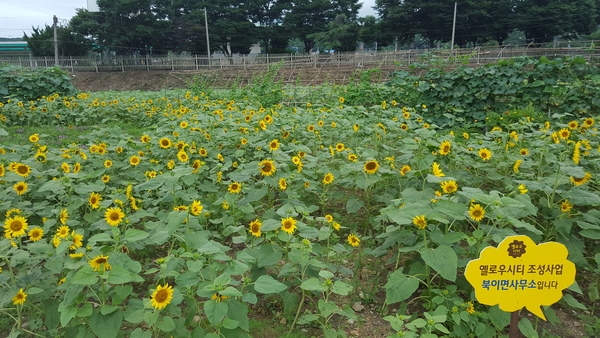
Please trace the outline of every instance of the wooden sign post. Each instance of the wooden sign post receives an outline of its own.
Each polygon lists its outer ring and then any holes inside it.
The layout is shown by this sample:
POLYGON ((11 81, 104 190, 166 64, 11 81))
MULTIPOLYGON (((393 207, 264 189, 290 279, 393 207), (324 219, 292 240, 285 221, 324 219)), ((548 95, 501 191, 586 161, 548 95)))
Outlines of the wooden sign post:
POLYGON ((510 330, 509 334, 511 338, 518 337, 519 332, 518 328, 519 312, 524 307, 532 313, 546 321, 546 318, 540 306, 548 306, 557 302, 562 298, 562 290, 567 288, 575 282, 575 265, 567 260, 568 252, 563 244, 555 242, 548 242, 537 245, 527 236, 520 235, 506 237, 497 247, 487 247, 482 250, 479 258, 469 262, 465 270, 465 277, 475 289, 475 297, 480 303, 492 306, 498 304, 500 309, 507 312, 511 312, 510 330))

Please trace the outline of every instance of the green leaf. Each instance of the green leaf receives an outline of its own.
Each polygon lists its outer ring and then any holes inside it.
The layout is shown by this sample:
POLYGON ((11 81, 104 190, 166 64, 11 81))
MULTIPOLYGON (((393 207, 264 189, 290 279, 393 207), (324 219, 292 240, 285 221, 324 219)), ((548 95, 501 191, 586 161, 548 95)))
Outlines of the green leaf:
POLYGON ((313 277, 310 278, 302 282, 303 283, 299 286, 304 290, 311 291, 325 291, 329 288, 324 284, 324 282, 317 278, 313 277))
POLYGON ((581 303, 570 294, 566 293, 565 295, 564 293, 563 299, 568 305, 574 308, 575 308, 583 310, 587 310, 587 307, 583 304, 581 303))
POLYGON ((528 318, 521 318, 521 319, 518 324, 519 331, 525 336, 523 337, 534 338, 540 337, 539 336, 537 332, 534 328, 531 322, 528 318))
POLYGON ((579 232, 579 233, 581 236, 595 240, 596 240, 600 239, 600 230, 596 229, 587 229, 579 232))
POLYGON ((210 300, 205 302, 204 303, 204 310, 208 320, 212 325, 216 325, 220 323, 224 319, 226 315, 228 310, 228 305, 224 302, 217 302, 210 300))
POLYGON ((281 260, 282 256, 282 252, 274 249, 272 245, 264 244, 260 248, 257 257, 257 264, 259 268, 264 267, 268 267, 272 266, 276 264, 281 260))
POLYGON ((81 269, 77 271, 71 279, 70 283, 73 284, 89 285, 94 284, 97 282, 98 278, 97 273, 90 267, 86 265, 81 268, 81 269))
POLYGON ((145 310, 144 309, 141 309, 137 310, 128 315, 125 319, 125 321, 135 324, 137 324, 143 321, 144 319, 144 314, 145 310))
POLYGON ((450 281, 454 282, 456 279, 458 264, 458 258, 454 250, 450 247, 446 245, 442 245, 434 249, 424 248, 420 249, 421 256, 425 263, 436 271, 444 278, 450 281))
POLYGON ((127 229, 124 236, 123 237, 123 241, 129 242, 133 242, 141 240, 146 238, 150 235, 146 231, 135 229, 127 229))
POLYGON ((169 332, 173 331, 176 327, 175 323, 172 318, 168 316, 165 316, 158 320, 156 324, 159 329, 164 332, 169 332))
POLYGON ((143 331, 143 329, 141 328, 136 328, 131 334, 130 338, 152 338, 152 331, 143 331))
POLYGON ((489 308, 488 313, 490 320, 495 327, 499 330, 503 330, 505 327, 509 325, 510 321, 510 313, 503 311, 497 306, 494 306, 489 308))
POLYGON ((64 188, 62 184, 61 180, 49 180, 38 189, 38 192, 41 192, 50 191, 58 194, 64 192, 64 188))
POLYGON ((412 296, 414 292, 418 289, 420 281, 418 278, 411 276, 407 276, 403 274, 401 270, 397 270, 390 275, 386 284, 385 283, 386 295, 386 304, 391 304, 403 301, 407 299, 412 296))
POLYGON ((339 281, 335 281, 331 289, 332 292, 339 295, 344 295, 344 296, 348 295, 351 290, 352 290, 352 286, 344 282, 337 280, 339 281))
POLYGON ((359 210, 364 206, 364 202, 361 200, 354 198, 352 198, 348 200, 346 204, 346 210, 348 214, 356 213, 359 210))
POLYGON ((116 311, 107 315, 103 315, 99 312, 94 313, 90 318, 88 324, 92 332, 101 338, 110 338, 117 337, 120 330, 121 324, 123 320, 121 311, 116 311))
POLYGON ((441 213, 457 220, 463 220, 467 217, 464 216, 467 210, 467 206, 463 203, 459 203, 446 200, 439 200, 433 204, 433 209, 441 213))
POLYGON ((262 275, 254 282, 254 287, 256 291, 263 294, 267 294, 278 293, 288 288, 286 285, 276 280, 272 277, 268 275, 262 275))

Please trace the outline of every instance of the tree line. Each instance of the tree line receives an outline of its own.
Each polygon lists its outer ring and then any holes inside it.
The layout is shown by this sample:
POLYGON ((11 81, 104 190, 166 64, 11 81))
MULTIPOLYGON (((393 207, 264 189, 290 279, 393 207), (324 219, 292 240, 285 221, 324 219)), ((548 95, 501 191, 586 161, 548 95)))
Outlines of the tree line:
MULTIPOLYGON (((525 43, 543 43, 551 41, 558 36, 574 39, 581 35, 594 32, 600 22, 600 0, 460 0, 377 0, 374 9, 378 16, 359 17, 358 13, 362 5, 358 0, 248 0, 244 2, 227 0, 190 1, 186 0, 97 0, 100 12, 91 12, 80 8, 67 26, 59 29, 59 53, 66 56, 87 54, 92 51, 120 54, 159 54, 188 52, 192 54, 207 54, 205 15, 210 36, 211 53, 219 51, 228 57, 236 53, 247 54, 253 44, 259 43, 266 53, 289 52, 290 40, 299 42, 301 51, 308 53, 318 48, 322 50, 351 51, 357 49, 357 40, 369 46, 412 45, 418 38, 426 47, 451 41, 455 1, 457 5, 455 44, 459 46, 480 45, 493 42, 502 44, 513 31, 523 32, 525 43)), ((34 55, 53 55, 53 27, 35 28, 30 36, 24 35, 34 55)))

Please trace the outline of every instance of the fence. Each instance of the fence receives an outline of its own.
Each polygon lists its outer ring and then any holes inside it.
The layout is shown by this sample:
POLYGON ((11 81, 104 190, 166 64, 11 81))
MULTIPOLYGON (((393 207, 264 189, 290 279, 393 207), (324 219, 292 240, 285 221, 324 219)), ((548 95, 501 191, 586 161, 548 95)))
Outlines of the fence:
MULTIPOLYGON (((471 49, 434 49, 430 51, 424 49, 389 52, 375 52, 371 53, 359 52, 324 54, 259 54, 229 57, 210 57, 197 55, 189 56, 176 56, 172 55, 162 56, 153 55, 132 57, 128 56, 118 56, 103 58, 68 57, 59 58, 59 66, 68 71, 75 72, 144 71, 161 70, 204 70, 226 68, 256 68, 280 63, 282 67, 298 68, 303 67, 376 67, 399 64, 404 66, 408 66, 427 57, 435 56, 447 59, 455 58, 459 62, 478 64, 494 63, 501 59, 523 56, 539 57, 544 56, 551 58, 580 55, 588 59, 600 59, 600 50, 592 47, 582 48, 532 48, 525 46, 507 46, 503 47, 478 47, 471 49)), ((9 56, 0 56, 0 64, 9 64, 29 68, 40 68, 51 67, 55 65, 55 57, 9 56)))

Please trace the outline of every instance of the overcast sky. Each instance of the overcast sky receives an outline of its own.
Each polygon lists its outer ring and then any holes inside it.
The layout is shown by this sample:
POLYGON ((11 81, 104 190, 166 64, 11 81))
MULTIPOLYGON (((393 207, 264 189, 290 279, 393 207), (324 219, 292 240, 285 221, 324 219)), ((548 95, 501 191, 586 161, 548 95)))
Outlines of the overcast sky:
MULTIPOLYGON (((70 18, 76 14, 76 8, 87 8, 88 0, 0 0, 0 37, 22 37, 24 32, 30 35, 32 31, 31 27, 37 27, 44 28, 46 24, 51 26, 53 15, 55 15, 66 23, 70 18)), ((371 7, 374 6, 375 0, 363 0, 363 6, 358 16, 374 15, 375 13, 371 7)))

